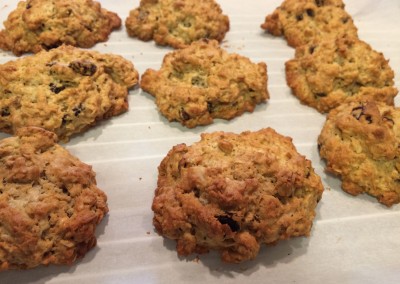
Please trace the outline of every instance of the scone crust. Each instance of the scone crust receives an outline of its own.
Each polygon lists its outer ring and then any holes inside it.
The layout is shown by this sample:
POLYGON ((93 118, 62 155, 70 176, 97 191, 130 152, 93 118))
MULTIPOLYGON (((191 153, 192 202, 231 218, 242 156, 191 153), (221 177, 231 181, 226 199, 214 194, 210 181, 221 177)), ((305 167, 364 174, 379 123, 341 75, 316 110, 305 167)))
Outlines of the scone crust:
POLYGON ((301 102, 314 108, 323 113, 328 111, 349 100, 353 100, 360 101, 371 95, 375 100, 385 102, 390 105, 394 105, 394 98, 397 94, 397 90, 394 86, 394 72, 389 65, 389 61, 385 59, 383 54, 372 49, 370 45, 365 42, 353 37, 345 36, 334 39, 330 39, 311 43, 296 48, 295 58, 286 62, 286 77, 288 85, 292 90, 294 95, 299 98, 301 102))
POLYGON ((29 127, 19 129, 15 137, 7 138, 0 141, 0 177, 2 181, 0 185, 0 270, 33 268, 40 265, 57 264, 72 264, 77 258, 81 258, 96 244, 95 229, 104 216, 108 212, 106 195, 96 186, 95 174, 89 165, 84 164, 56 143, 57 139, 56 135, 40 128, 29 127))
POLYGON ((254 258, 258 253, 261 243, 270 244, 293 237, 309 235, 315 213, 315 208, 322 195, 323 189, 321 181, 312 168, 311 162, 297 152, 290 138, 279 135, 271 127, 254 132, 245 132, 238 134, 223 132, 205 133, 201 135, 201 141, 189 146, 182 144, 173 147, 160 164, 158 182, 152 206, 154 213, 153 223, 159 234, 177 241, 177 254, 184 256, 194 253, 204 253, 212 249, 220 252, 222 260, 226 262, 237 263, 254 258))
POLYGON ((224 15, 219 5, 213 0, 196 1, 194 0, 141 0, 138 8, 131 10, 126 22, 126 28, 129 35, 140 39, 146 41, 153 39, 158 45, 168 45, 177 48, 182 48, 187 46, 194 41, 205 38, 210 39, 214 39, 221 42, 229 29, 229 20, 228 16, 224 15))
POLYGON ((141 79, 141 88, 155 97, 157 106, 162 114, 170 121, 177 121, 189 128, 212 123, 214 118, 231 119, 240 115, 246 111, 252 112, 257 104, 264 102, 270 97, 267 88, 267 67, 265 63, 253 63, 248 58, 235 54, 229 54, 219 46, 217 41, 202 40, 192 43, 189 47, 171 52, 164 57, 161 69, 157 71, 150 69, 146 70, 141 79))
POLYGON ((381 102, 353 102, 342 105, 330 112, 318 140, 320 156, 327 161, 326 170, 342 178, 342 190, 354 195, 365 193, 377 198, 383 205, 390 206, 400 202, 400 114, 400 110, 381 102))
POLYGON ((68 140, 71 135, 85 130, 100 120, 114 116, 126 111, 128 107, 127 97, 129 88, 138 83, 138 73, 131 62, 117 55, 103 54, 93 51, 83 50, 70 46, 61 46, 61 47, 9 62, 0 66, 0 130, 7 133, 15 133, 16 129, 25 126, 37 126, 55 132, 61 140, 68 140))
POLYGON ((79 47, 88 48, 93 46, 98 42, 102 42, 107 40, 110 33, 121 26, 121 20, 118 15, 102 8, 99 2, 91 0, 30 0, 19 2, 17 8, 12 12, 4 23, 5 29, 0 32, 0 49, 9 50, 18 56, 24 53, 31 52, 37 53, 42 50, 47 50, 65 44, 79 47))
POLYGON ((345 34, 357 36, 357 30, 350 15, 344 9, 344 4, 342 0, 284 0, 282 4, 271 14, 266 16, 265 21, 260 27, 275 36, 284 36, 290 46, 297 47, 315 40, 337 36, 345 34))

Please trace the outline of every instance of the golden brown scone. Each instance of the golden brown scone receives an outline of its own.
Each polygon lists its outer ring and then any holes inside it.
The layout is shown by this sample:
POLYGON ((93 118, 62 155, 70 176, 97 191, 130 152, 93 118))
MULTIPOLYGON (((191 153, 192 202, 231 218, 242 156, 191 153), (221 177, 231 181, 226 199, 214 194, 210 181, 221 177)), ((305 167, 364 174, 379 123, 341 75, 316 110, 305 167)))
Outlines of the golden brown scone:
POLYGON ((152 39, 159 45, 168 45, 177 48, 184 48, 192 42, 205 38, 222 41, 229 28, 229 21, 228 16, 222 14, 220 6, 213 0, 205 0, 201 1, 191 0, 141 0, 139 7, 131 11, 126 21, 126 25, 127 31, 130 36, 139 38, 141 40, 148 41, 152 39))
POLYGON ((61 47, 9 62, 0 66, 0 130, 7 133, 14 133, 16 129, 26 126, 38 126, 56 133, 60 139, 66 141, 73 134, 82 132, 100 120, 114 116, 126 111, 128 107, 127 97, 129 88, 138 83, 138 73, 131 62, 117 55, 99 53, 94 51, 84 50, 70 46, 61 46, 61 47))
POLYGON ((286 62, 286 77, 288 85, 292 90, 294 95, 299 98, 301 102, 315 108, 322 113, 327 112, 348 100, 363 100, 368 96, 372 96, 374 100, 386 102, 387 104, 394 105, 394 98, 398 92, 394 85, 394 73, 383 54, 372 49, 370 45, 354 37, 345 36, 334 39, 330 39, 311 43, 296 48, 296 53, 295 58, 286 62))
POLYGON ((89 165, 84 164, 56 143, 57 138, 55 134, 40 128, 30 127, 19 129, 14 137, 4 139, 0 141, 0 208, 0 270, 33 268, 40 265, 57 264, 71 264, 77 259, 82 257, 96 244, 95 229, 104 216, 108 211, 106 195, 96 186, 95 174, 89 165))
POLYGON ((110 33, 121 26, 121 20, 118 15, 102 8, 99 2, 90 0, 28 0, 19 2, 17 8, 12 12, 4 23, 5 29, 0 32, 0 49, 9 50, 18 56, 24 53, 31 52, 37 53, 42 50, 48 50, 59 46, 63 44, 86 48, 94 46, 98 42, 106 41, 110 33))
POLYGON ((369 101, 371 102, 351 102, 340 106, 330 112, 318 140, 319 149, 321 157, 325 159, 327 163, 326 170, 342 178, 342 190, 354 195, 365 193, 375 197, 387 207, 400 202, 400 110, 380 102, 369 101))
POLYGON ((188 128, 192 128, 199 125, 206 125, 212 123, 214 118, 231 119, 240 115, 246 111, 252 112, 257 104, 266 101, 269 97, 267 89, 267 67, 265 63, 252 63, 248 58, 235 54, 229 54, 219 46, 217 41, 202 40, 192 43, 189 47, 171 52, 164 57, 161 69, 157 71, 149 69, 142 75, 141 84, 142 89, 155 97, 157 106, 162 114, 170 121, 177 121, 188 128))
POLYGON ((332 37, 336 37, 345 34, 357 36, 357 30, 350 15, 344 9, 344 4, 342 0, 284 0, 280 7, 276 8, 274 12, 266 17, 265 21, 260 27, 275 36, 284 36, 290 46, 297 47, 315 40, 332 37))
POLYGON ((247 131, 240 134, 217 132, 201 135, 201 141, 189 146, 182 144, 173 147, 160 164, 157 188, 152 206, 154 213, 153 224, 160 235, 177 241, 177 251, 179 255, 184 256, 194 253, 205 253, 212 249, 220 252, 222 260, 226 262, 237 263, 255 258, 262 243, 270 244, 293 237, 309 235, 315 214, 315 208, 322 195, 323 187, 320 178, 313 170, 311 162, 297 152, 290 138, 279 135, 271 127, 254 132, 247 131))

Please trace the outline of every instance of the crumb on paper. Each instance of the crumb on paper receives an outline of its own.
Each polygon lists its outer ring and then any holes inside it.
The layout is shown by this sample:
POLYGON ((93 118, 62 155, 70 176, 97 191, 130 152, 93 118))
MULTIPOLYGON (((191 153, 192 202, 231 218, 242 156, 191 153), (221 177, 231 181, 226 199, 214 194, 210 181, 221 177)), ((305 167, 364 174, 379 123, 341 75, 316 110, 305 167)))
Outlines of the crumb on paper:
POLYGON ((149 235, 151 234, 150 231, 147 231, 146 234, 149 235))
POLYGON ((142 180, 142 177, 139 177, 139 180, 142 180))
POLYGON ((229 48, 230 46, 227 40, 225 38, 221 43, 221 45, 225 48, 229 48))

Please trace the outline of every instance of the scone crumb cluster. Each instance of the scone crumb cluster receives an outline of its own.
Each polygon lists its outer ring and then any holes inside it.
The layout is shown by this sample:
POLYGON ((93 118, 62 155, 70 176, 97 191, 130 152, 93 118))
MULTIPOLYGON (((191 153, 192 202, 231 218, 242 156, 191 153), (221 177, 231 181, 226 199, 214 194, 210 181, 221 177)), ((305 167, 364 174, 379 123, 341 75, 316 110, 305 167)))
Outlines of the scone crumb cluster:
POLYGON ((150 0, 141 0, 138 8, 131 10, 126 22, 126 28, 129 35, 145 41, 153 40, 159 45, 168 45, 177 48, 183 48, 200 39, 213 39, 221 42, 224 38, 229 29, 229 20, 228 16, 224 15, 219 5, 213 0, 204 0, 200 1, 192 0, 160 0, 156 1, 150 0))
POLYGON ((350 15, 344 9, 345 6, 342 0, 284 0, 282 4, 271 14, 266 16, 265 21, 260 27, 275 36, 284 36, 290 46, 297 47, 311 42, 318 38, 335 38, 339 35, 348 35, 357 37, 357 30, 350 15))
POLYGON ((365 42, 354 37, 345 36, 341 36, 333 39, 320 39, 296 48, 295 58, 286 62, 286 77, 288 85, 292 90, 294 95, 300 99, 303 103, 313 107, 321 112, 328 112, 332 109, 350 100, 364 100, 370 97, 377 101, 382 101, 390 105, 394 105, 394 98, 399 91, 394 87, 394 72, 389 65, 388 61, 383 54, 372 49, 370 45, 365 42))
POLYGON ((184 256, 194 253, 203 253, 213 250, 219 251, 224 262, 236 263, 255 258, 259 251, 261 244, 272 244, 278 241, 300 236, 309 236, 315 214, 315 208, 322 195, 323 187, 320 178, 313 170, 311 162, 297 152, 290 138, 282 136, 269 127, 255 132, 248 131, 238 134, 223 132, 203 133, 200 141, 190 146, 180 144, 172 148, 160 164, 157 187, 152 207, 154 214, 153 223, 159 233, 166 237, 177 241, 178 254, 184 256))
POLYGON ((266 101, 269 97, 267 86, 267 65, 263 63, 253 63, 248 58, 235 54, 231 54, 221 48, 216 40, 201 40, 191 44, 189 47, 169 53, 165 56, 160 70, 148 69, 142 76, 140 84, 142 89, 155 97, 157 106, 162 114, 170 121, 177 121, 188 128, 192 128, 201 125, 207 125, 213 122, 214 118, 231 119, 240 115, 246 111, 252 112, 256 105, 266 101))
POLYGON ((128 88, 137 84, 139 75, 131 62, 118 55, 100 53, 95 51, 85 50, 70 46, 62 46, 51 50, 42 52, 0 65, 0 130, 10 134, 15 133, 16 129, 26 126, 36 126, 55 132, 61 140, 65 141, 69 139, 71 135, 82 132, 99 121, 125 112, 128 108, 128 88))
POLYGON ((339 176, 342 180, 342 189, 350 194, 355 195, 366 193, 376 198, 384 205, 389 206, 400 202, 400 109, 388 105, 382 102, 371 101, 353 102, 342 105, 330 112, 318 140, 320 156, 327 161, 327 170, 339 176))
POLYGON ((91 0, 29 0, 25 1, 20 1, 16 9, 12 11, 4 23, 5 29, 0 32, 0 48, 6 50, 10 50, 16 55, 20 55, 24 53, 31 52, 36 53, 43 50, 48 50, 59 46, 63 44, 86 48, 93 47, 96 43, 106 41, 113 30, 121 27, 121 20, 117 14, 102 8, 99 2, 91 0))
POLYGON ((30 127, 19 129, 14 137, 7 138, 0 140, 0 216, 0 270, 33 268, 40 265, 59 264, 71 264, 77 259, 82 257, 96 244, 95 229, 108 211, 106 195, 96 186, 95 174, 90 166, 83 163, 73 156, 66 150, 57 144, 57 136, 53 133, 39 128, 30 127))

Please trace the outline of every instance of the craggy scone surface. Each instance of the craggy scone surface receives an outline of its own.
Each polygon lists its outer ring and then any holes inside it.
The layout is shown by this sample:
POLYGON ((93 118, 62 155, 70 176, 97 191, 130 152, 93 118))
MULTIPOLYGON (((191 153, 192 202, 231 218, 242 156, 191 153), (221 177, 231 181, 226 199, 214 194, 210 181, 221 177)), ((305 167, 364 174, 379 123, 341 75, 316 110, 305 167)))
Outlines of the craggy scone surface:
POLYGON ((158 45, 168 45, 177 48, 182 48, 188 45, 192 42, 204 38, 222 41, 229 28, 229 20, 227 16, 222 14, 220 6, 213 0, 205 0, 201 1, 191 0, 141 0, 139 7, 131 11, 126 21, 126 26, 128 34, 133 37, 146 41, 153 39, 158 45))
POLYGON ((177 241, 177 250, 179 255, 188 255, 192 253, 204 253, 211 249, 219 251, 223 261, 236 263, 255 258, 262 243, 269 244, 293 237, 309 235, 315 214, 315 208, 322 195, 323 187, 320 179, 313 170, 311 162, 297 152, 290 138, 279 135, 273 129, 269 128, 254 132, 244 132, 240 134, 221 132, 202 134, 201 141, 189 146, 182 144, 173 147, 160 164, 158 182, 152 207, 154 214, 153 223, 159 234, 177 241))
POLYGON ((295 58, 286 62, 286 77, 288 85, 292 90, 294 95, 299 98, 301 102, 315 108, 321 112, 327 112, 349 99, 356 100, 361 100, 370 95, 374 100, 386 102, 388 104, 393 105, 394 99, 398 92, 394 85, 394 72, 389 65, 383 54, 372 49, 370 45, 354 37, 345 36, 334 39, 330 39, 311 43, 296 48, 296 53, 295 58))
POLYGON ((81 162, 67 151, 56 143, 57 138, 55 134, 39 128, 29 127, 18 130, 15 137, 7 138, 0 141, 0 208, 0 270, 33 268, 40 265, 57 264, 70 264, 78 258, 83 257, 96 243, 95 228, 107 212, 106 195, 96 185, 95 175, 90 166, 81 162))
POLYGON ((44 49, 47 50, 65 44, 86 48, 91 47, 98 42, 106 41, 112 30, 121 27, 121 19, 114 13, 101 8, 100 3, 90 0, 29 0, 19 2, 17 8, 12 12, 4 23, 5 29, 0 32, 0 48, 11 51, 16 55, 20 55, 27 52, 32 52, 36 53, 44 49))
POLYGON ((240 115, 246 111, 252 112, 257 104, 264 102, 269 98, 267 87, 267 67, 265 63, 253 63, 248 58, 235 54, 230 54, 218 46, 218 41, 203 40, 192 43, 189 47, 171 52, 165 56, 160 71, 149 69, 142 75, 140 86, 143 90, 155 96, 157 105, 161 113, 170 121, 177 121, 187 127, 192 128, 198 125, 206 125, 212 123, 214 118, 230 119, 240 115))
POLYGON ((357 30, 350 15, 344 9, 344 4, 342 0, 284 0, 282 4, 271 14, 265 17, 265 21, 260 27, 275 36, 284 36, 290 46, 296 47, 310 42, 310 41, 339 36, 339 35, 348 34, 353 36, 357 36, 357 30))
POLYGON ((377 198, 379 202, 389 206, 400 202, 400 110, 380 102, 352 102, 340 106, 329 113, 325 124, 318 139, 318 143, 321 157, 327 160, 327 170, 341 177, 343 190, 353 195, 366 193, 377 198))
POLYGON ((128 88, 136 84, 138 80, 138 74, 131 62, 117 55, 103 54, 93 51, 82 50, 71 46, 61 46, 61 47, 9 62, 0 66, 0 130, 9 133, 14 133, 17 128, 25 126, 37 126, 55 132, 61 140, 68 140, 72 134, 82 132, 99 120, 120 114, 128 109, 127 97, 128 93, 128 88))

